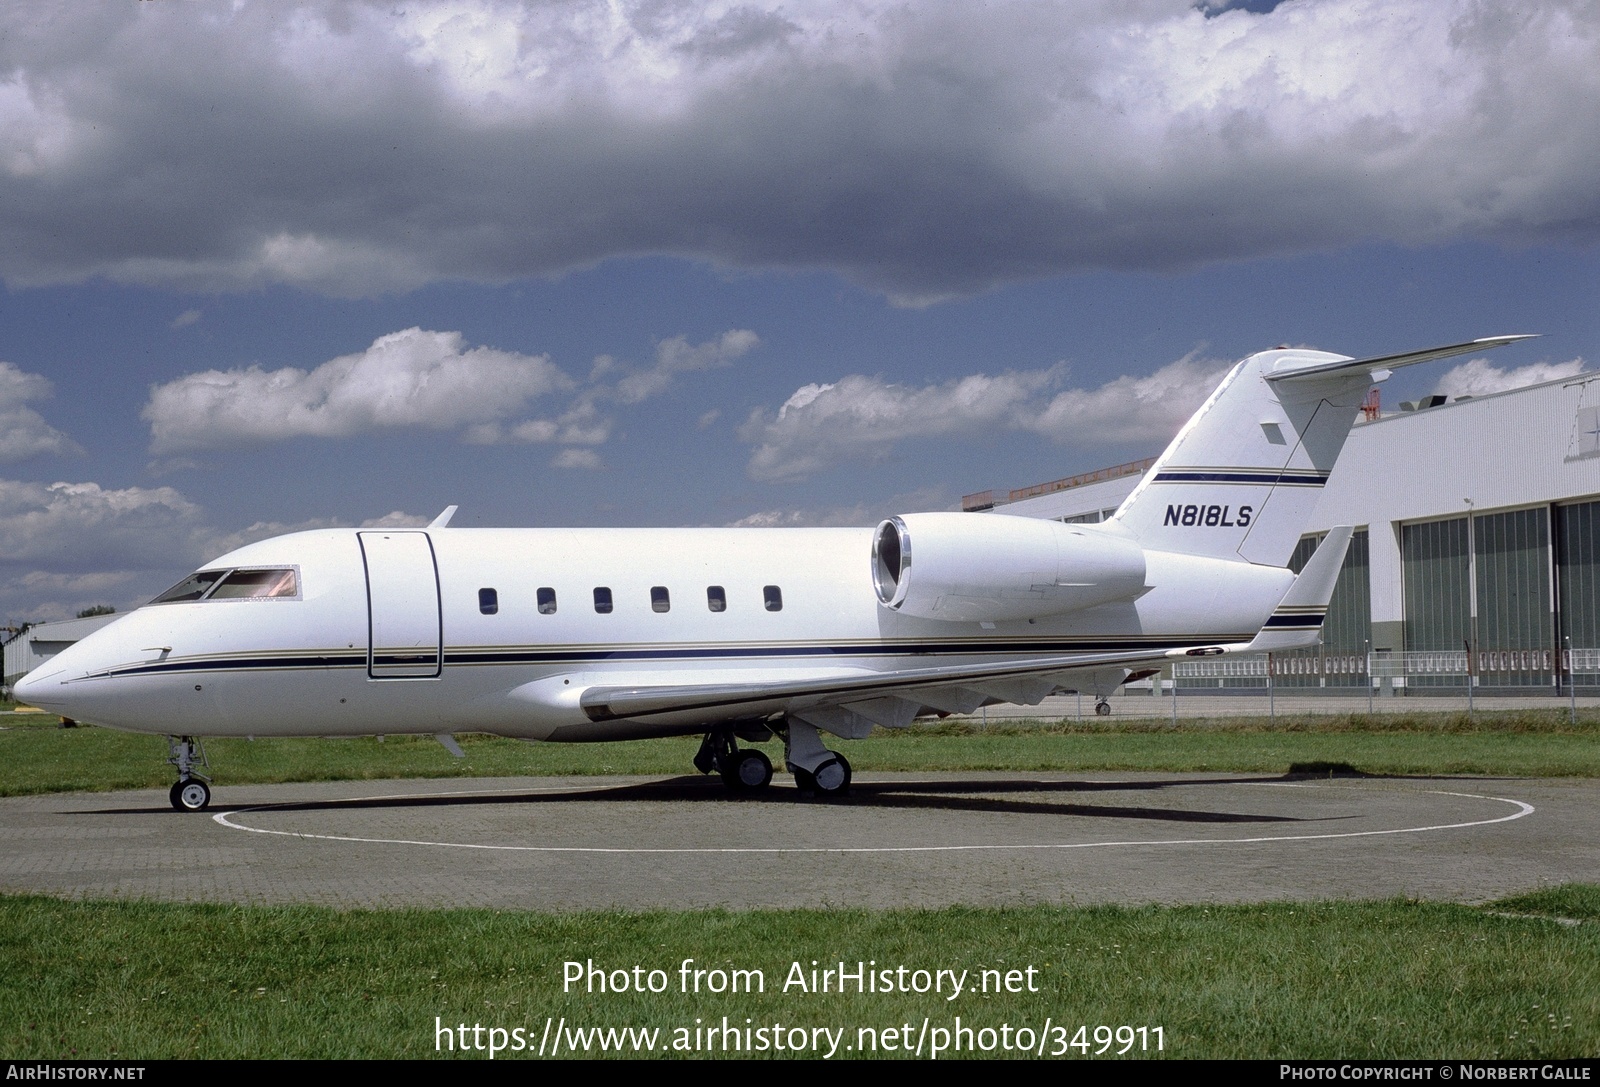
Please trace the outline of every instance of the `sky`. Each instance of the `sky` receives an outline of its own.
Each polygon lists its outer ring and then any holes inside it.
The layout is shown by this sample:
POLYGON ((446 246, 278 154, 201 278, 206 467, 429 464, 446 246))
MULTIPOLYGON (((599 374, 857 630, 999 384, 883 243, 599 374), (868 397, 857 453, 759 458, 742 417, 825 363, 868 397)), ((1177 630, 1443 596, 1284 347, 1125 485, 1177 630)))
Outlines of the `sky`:
POLYGON ((456 525, 866 525, 887 514, 954 507, 964 493, 1030 484, 1157 453, 1235 359, 1283 343, 1367 356, 1516 332, 1543 336, 1484 357, 1400 371, 1382 390, 1385 406, 1431 392, 1482 393, 1579 372, 1600 356, 1600 11, 1593 3, 1307 0, 1234 6, 1167 0, 741 3, 613 2, 40 2, 0 8, 0 622, 65 618, 93 604, 128 610, 239 543, 306 527, 422 524, 457 503, 456 525))

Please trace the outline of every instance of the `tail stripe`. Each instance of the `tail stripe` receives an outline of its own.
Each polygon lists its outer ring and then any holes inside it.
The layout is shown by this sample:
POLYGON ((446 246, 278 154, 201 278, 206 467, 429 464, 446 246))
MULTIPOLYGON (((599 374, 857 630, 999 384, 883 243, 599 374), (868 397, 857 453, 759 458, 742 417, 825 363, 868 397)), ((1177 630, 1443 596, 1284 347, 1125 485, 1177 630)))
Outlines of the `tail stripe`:
POLYGON ((1314 630, 1320 629, 1325 619, 1325 612, 1290 614, 1280 612, 1270 616, 1264 625, 1265 629, 1281 630, 1285 629, 1314 630))
POLYGON ((1330 472, 1278 469, 1198 469, 1187 468, 1162 470, 1155 475, 1154 483, 1234 483, 1254 485, 1279 485, 1324 486, 1329 478, 1330 472))

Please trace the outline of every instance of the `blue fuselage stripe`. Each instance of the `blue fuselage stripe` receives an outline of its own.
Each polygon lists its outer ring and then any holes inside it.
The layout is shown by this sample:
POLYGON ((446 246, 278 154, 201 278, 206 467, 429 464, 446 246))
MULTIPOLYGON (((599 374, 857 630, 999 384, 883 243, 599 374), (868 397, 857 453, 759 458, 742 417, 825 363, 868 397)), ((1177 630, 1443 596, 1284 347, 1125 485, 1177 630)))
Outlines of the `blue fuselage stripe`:
MULTIPOLYGON (((924 643, 914 642, 844 645, 823 644, 778 646, 647 647, 611 649, 519 648, 515 649, 445 650, 445 667, 598 663, 627 661, 760 660, 812 657, 884 658, 1008 654, 1048 655, 1089 653, 1162 652, 1170 649, 1249 640, 1253 635, 1235 633, 1206 637, 1092 640, 1031 640, 1024 642, 979 641, 924 643)), ((189 672, 295 670, 367 667, 367 654, 286 654, 282 656, 164 661, 116 669, 101 674, 123 676, 189 672)), ((413 663, 410 659, 391 663, 413 663)))

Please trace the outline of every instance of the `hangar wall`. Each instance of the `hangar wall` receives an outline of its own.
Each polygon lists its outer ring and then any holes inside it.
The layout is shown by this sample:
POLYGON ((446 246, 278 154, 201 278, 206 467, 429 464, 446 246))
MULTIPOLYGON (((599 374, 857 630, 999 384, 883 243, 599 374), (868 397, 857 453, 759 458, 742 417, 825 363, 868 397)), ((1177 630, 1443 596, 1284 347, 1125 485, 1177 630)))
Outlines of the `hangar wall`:
MULTIPOLYGON (((1292 566, 1304 563, 1327 528, 1344 523, 1358 527, 1331 605, 1322 647, 1279 665, 1282 685, 1367 686, 1368 651, 1381 690, 1466 685, 1470 673, 1479 687, 1553 687, 1570 668, 1584 686, 1600 682, 1600 372, 1357 422, 1318 505, 1292 566)), ((990 508, 1014 515, 1093 520, 1133 490, 1148 462, 1081 486, 1045 484, 1010 492, 1005 502, 992 492, 967 497, 963 508, 990 508)))

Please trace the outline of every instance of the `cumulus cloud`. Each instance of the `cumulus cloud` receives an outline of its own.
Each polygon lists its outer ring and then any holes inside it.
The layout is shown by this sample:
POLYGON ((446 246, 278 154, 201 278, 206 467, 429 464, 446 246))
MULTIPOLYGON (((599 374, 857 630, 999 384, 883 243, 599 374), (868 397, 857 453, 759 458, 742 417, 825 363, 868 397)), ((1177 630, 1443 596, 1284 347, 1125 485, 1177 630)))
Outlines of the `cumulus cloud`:
POLYGON ((360 528, 393 528, 424 527, 431 523, 432 518, 407 513, 399 510, 395 510, 381 516, 364 520, 360 524, 360 528))
POLYGON ((93 570, 166 568, 200 561, 200 547, 208 532, 200 508, 171 487, 106 489, 93 482, 44 484, 0 479, 0 561, 7 565, 30 564, 61 572, 93 570))
POLYGON ((1141 441, 1164 443, 1209 394, 1228 366, 1188 355, 1143 378, 1122 376, 1095 389, 1056 390, 1064 375, 1064 367, 989 375, 977 374, 934 385, 911 387, 853 374, 834 383, 803 385, 774 413, 758 408, 740 429, 740 437, 755 446, 747 466, 749 477, 763 482, 797 479, 845 462, 882 459, 903 441, 966 436, 1003 431, 1034 431, 1063 444, 1089 445, 1141 441))
POLYGON ((1600 8, 1574 0, 1518 6, 1469 0, 1400 5, 1377 0, 1296 0, 1264 13, 1168 0, 977 4, 888 0, 519 3, 514 0, 415 0, 402 6, 355 0, 210 0, 193 4, 17 4, 0 10, 0 272, 11 285, 110 279, 208 291, 284 283, 345 296, 404 289, 445 277, 489 281, 557 273, 617 255, 666 252, 744 267, 831 268, 908 302, 981 289, 1003 281, 1087 268, 1167 268, 1380 239, 1420 245, 1466 237, 1509 240, 1592 239, 1600 232, 1600 128, 1575 121, 1574 105, 1600 99, 1600 8))
POLYGON ((294 368, 266 371, 258 367, 197 373, 154 388, 141 416, 152 426, 152 452, 163 454, 273 441, 302 436, 339 437, 385 428, 415 426, 446 430, 492 422, 519 411, 531 400, 571 386, 571 381, 544 356, 527 356, 486 347, 464 348, 461 333, 410 329, 382 336, 363 352, 336 358, 310 371, 294 368))
MULTIPOLYGON (((204 563, 251 543, 290 533, 333 528, 350 527, 348 521, 336 517, 307 519, 298 522, 258 521, 244 528, 229 532, 198 532, 198 556, 195 563, 204 563)), ((431 519, 397 510, 360 522, 360 528, 398 528, 427 526, 431 519)))
POLYGON ((485 423, 469 428, 462 437, 469 443, 485 445, 509 442, 532 443, 568 443, 580 445, 598 445, 608 441, 613 421, 601 415, 591 398, 581 398, 572 408, 555 418, 525 420, 515 424, 485 423))
POLYGON ((911 492, 897 495, 870 505, 864 502, 838 507, 773 509, 755 512, 730 523, 727 527, 871 527, 887 516, 899 513, 949 509, 953 506, 950 497, 938 488, 924 488, 911 492))
POLYGON ((943 437, 1017 426, 1035 395, 1053 380, 1053 371, 1030 371, 991 376, 979 374, 918 388, 888 383, 877 377, 850 375, 830 384, 810 384, 799 388, 774 415, 758 408, 740 429, 741 438, 756 445, 747 469, 753 479, 769 481, 798 478, 851 459, 877 459, 907 438, 943 437))
POLYGON ((1043 411, 1024 425, 1059 442, 1083 445, 1138 443, 1165 444, 1217 386, 1232 365, 1191 353, 1145 377, 1123 376, 1092 390, 1070 389, 1055 395, 1043 411))
POLYGON ((580 469, 597 470, 603 466, 599 455, 591 449, 568 448, 560 451, 551 463, 553 467, 565 469, 580 469))
POLYGON ((788 527, 867 527, 880 519, 870 512, 863 502, 849 507, 786 509, 777 509, 758 511, 730 523, 727 527, 750 527, 765 528, 788 527))
POLYGON ((313 518, 297 522, 258 521, 237 530, 224 532, 212 532, 205 535, 199 547, 199 554, 192 565, 203 564, 248 544, 288 533, 338 527, 342 524, 337 518, 313 518))
POLYGON ((1435 393, 1451 397, 1488 395, 1543 382, 1572 376, 1582 371, 1584 363, 1581 358, 1559 363, 1542 362, 1509 369, 1498 368, 1480 357, 1454 367, 1440 377, 1435 393))
MULTIPOLYGON (((108 489, 92 482, 44 484, 0 479, 0 614, 10 619, 66 619, 88 605, 110 603, 122 610, 139 605, 196 567, 247 543, 294 531, 348 525, 337 518, 319 518, 293 523, 262 521, 232 532, 213 525, 202 508, 172 487, 108 489)), ((428 518, 397 510, 362 522, 362 527, 409 527, 427 524, 428 518)))
POLYGON ((657 362, 651 369, 628 375, 617 382, 617 397, 625 404, 636 403, 665 391, 676 374, 726 367, 759 344, 759 338, 753 331, 740 329, 727 331, 717 338, 698 345, 691 345, 686 336, 680 335, 657 344, 657 362))
POLYGON ((0 461, 12 461, 42 454, 74 454, 83 452, 82 448, 65 434, 49 425, 39 413, 26 405, 28 401, 46 399, 52 395, 52 384, 42 376, 25 372, 8 362, 0 362, 0 461))
POLYGON ((135 575, 130 571, 109 571, 67 574, 44 571, 30 571, 17 579, 18 585, 31 592, 63 593, 76 595, 91 594, 107 594, 125 583, 135 575))
POLYGON ((182 312, 170 322, 169 327, 174 330, 180 329, 195 324, 201 319, 202 313, 199 309, 190 308, 182 312))
MULTIPOLYGON (((759 344, 759 337, 750 330, 734 329, 699 344, 691 344, 686 336, 679 335, 657 343, 655 364, 647 369, 636 369, 610 355, 599 355, 594 360, 587 385, 574 398, 567 410, 555 417, 509 422, 489 421, 466 428, 462 438, 471 444, 528 443, 558 443, 570 446, 598 446, 609 440, 615 421, 601 411, 601 403, 630 406, 664 393, 679 374, 727 367, 759 344)), ((562 451, 552 463, 557 467, 599 467, 599 455, 571 448, 562 451)), ((701 416, 701 430, 717 418, 716 410, 701 416)))

